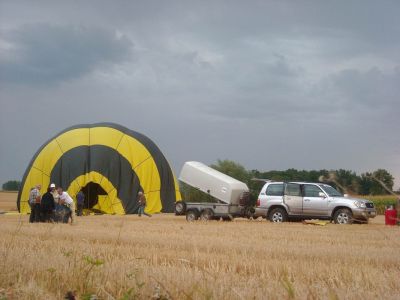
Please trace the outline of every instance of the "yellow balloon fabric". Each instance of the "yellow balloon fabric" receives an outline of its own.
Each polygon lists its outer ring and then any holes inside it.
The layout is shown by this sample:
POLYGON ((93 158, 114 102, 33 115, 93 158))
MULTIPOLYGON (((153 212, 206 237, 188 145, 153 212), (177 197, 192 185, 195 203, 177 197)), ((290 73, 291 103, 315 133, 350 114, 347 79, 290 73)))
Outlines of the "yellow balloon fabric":
POLYGON ((166 159, 156 145, 144 135, 112 123, 102 123, 91 125, 79 125, 65 130, 50 140, 41 147, 32 160, 25 173, 18 197, 18 205, 20 213, 26 213, 30 212, 28 201, 30 189, 40 183, 44 190, 53 182, 61 186, 73 197, 89 183, 99 184, 108 195, 99 195, 97 205, 103 212, 115 214, 134 213, 137 209, 137 193, 140 189, 145 193, 147 200, 146 210, 150 213, 167 212, 173 212, 175 201, 181 200, 178 183, 166 159))

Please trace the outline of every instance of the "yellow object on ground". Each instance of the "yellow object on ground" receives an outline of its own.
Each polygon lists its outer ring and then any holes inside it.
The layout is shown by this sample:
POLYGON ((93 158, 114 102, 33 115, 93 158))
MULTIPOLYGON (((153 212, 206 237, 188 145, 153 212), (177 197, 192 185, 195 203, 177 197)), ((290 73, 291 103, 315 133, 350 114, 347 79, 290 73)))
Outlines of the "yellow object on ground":
POLYGON ((313 220, 303 220, 303 224, 307 224, 316 225, 324 226, 330 223, 329 221, 313 220))
POLYGON ((13 211, 8 211, 10 212, 5 212, 2 214, 7 215, 18 215, 21 213, 13 211))

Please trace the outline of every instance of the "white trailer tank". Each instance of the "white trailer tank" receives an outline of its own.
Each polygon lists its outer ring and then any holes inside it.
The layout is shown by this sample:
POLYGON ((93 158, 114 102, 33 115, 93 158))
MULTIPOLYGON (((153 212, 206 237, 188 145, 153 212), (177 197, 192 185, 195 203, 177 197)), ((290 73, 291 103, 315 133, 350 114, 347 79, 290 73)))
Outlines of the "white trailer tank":
POLYGON ((210 195, 224 203, 232 205, 239 205, 241 196, 249 193, 249 189, 246 184, 229 176, 209 167, 201 162, 191 161, 185 163, 180 173, 179 180, 210 195))

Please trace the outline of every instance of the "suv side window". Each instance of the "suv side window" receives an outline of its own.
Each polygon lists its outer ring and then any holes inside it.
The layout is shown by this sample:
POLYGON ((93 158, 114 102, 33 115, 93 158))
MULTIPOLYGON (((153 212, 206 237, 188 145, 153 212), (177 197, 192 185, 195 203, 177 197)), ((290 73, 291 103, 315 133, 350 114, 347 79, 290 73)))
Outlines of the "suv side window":
POLYGON ((283 184, 269 184, 266 190, 266 195, 269 196, 283 196, 283 184))
POLYGON ((318 187, 318 186, 306 184, 305 186, 304 184, 304 197, 320 197, 319 194, 319 193, 323 191, 318 187))
POLYGON ((301 191, 300 184, 291 183, 287 183, 286 186, 285 191, 285 195, 294 196, 301 196, 301 191))

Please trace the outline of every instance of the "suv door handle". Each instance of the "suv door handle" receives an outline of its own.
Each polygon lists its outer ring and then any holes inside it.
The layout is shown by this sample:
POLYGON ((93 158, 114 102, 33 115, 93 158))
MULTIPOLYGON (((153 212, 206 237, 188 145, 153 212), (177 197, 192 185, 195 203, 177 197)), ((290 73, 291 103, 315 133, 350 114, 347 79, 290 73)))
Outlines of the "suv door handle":
POLYGON ((304 199, 304 201, 307 201, 308 202, 312 200, 308 199, 304 199))

